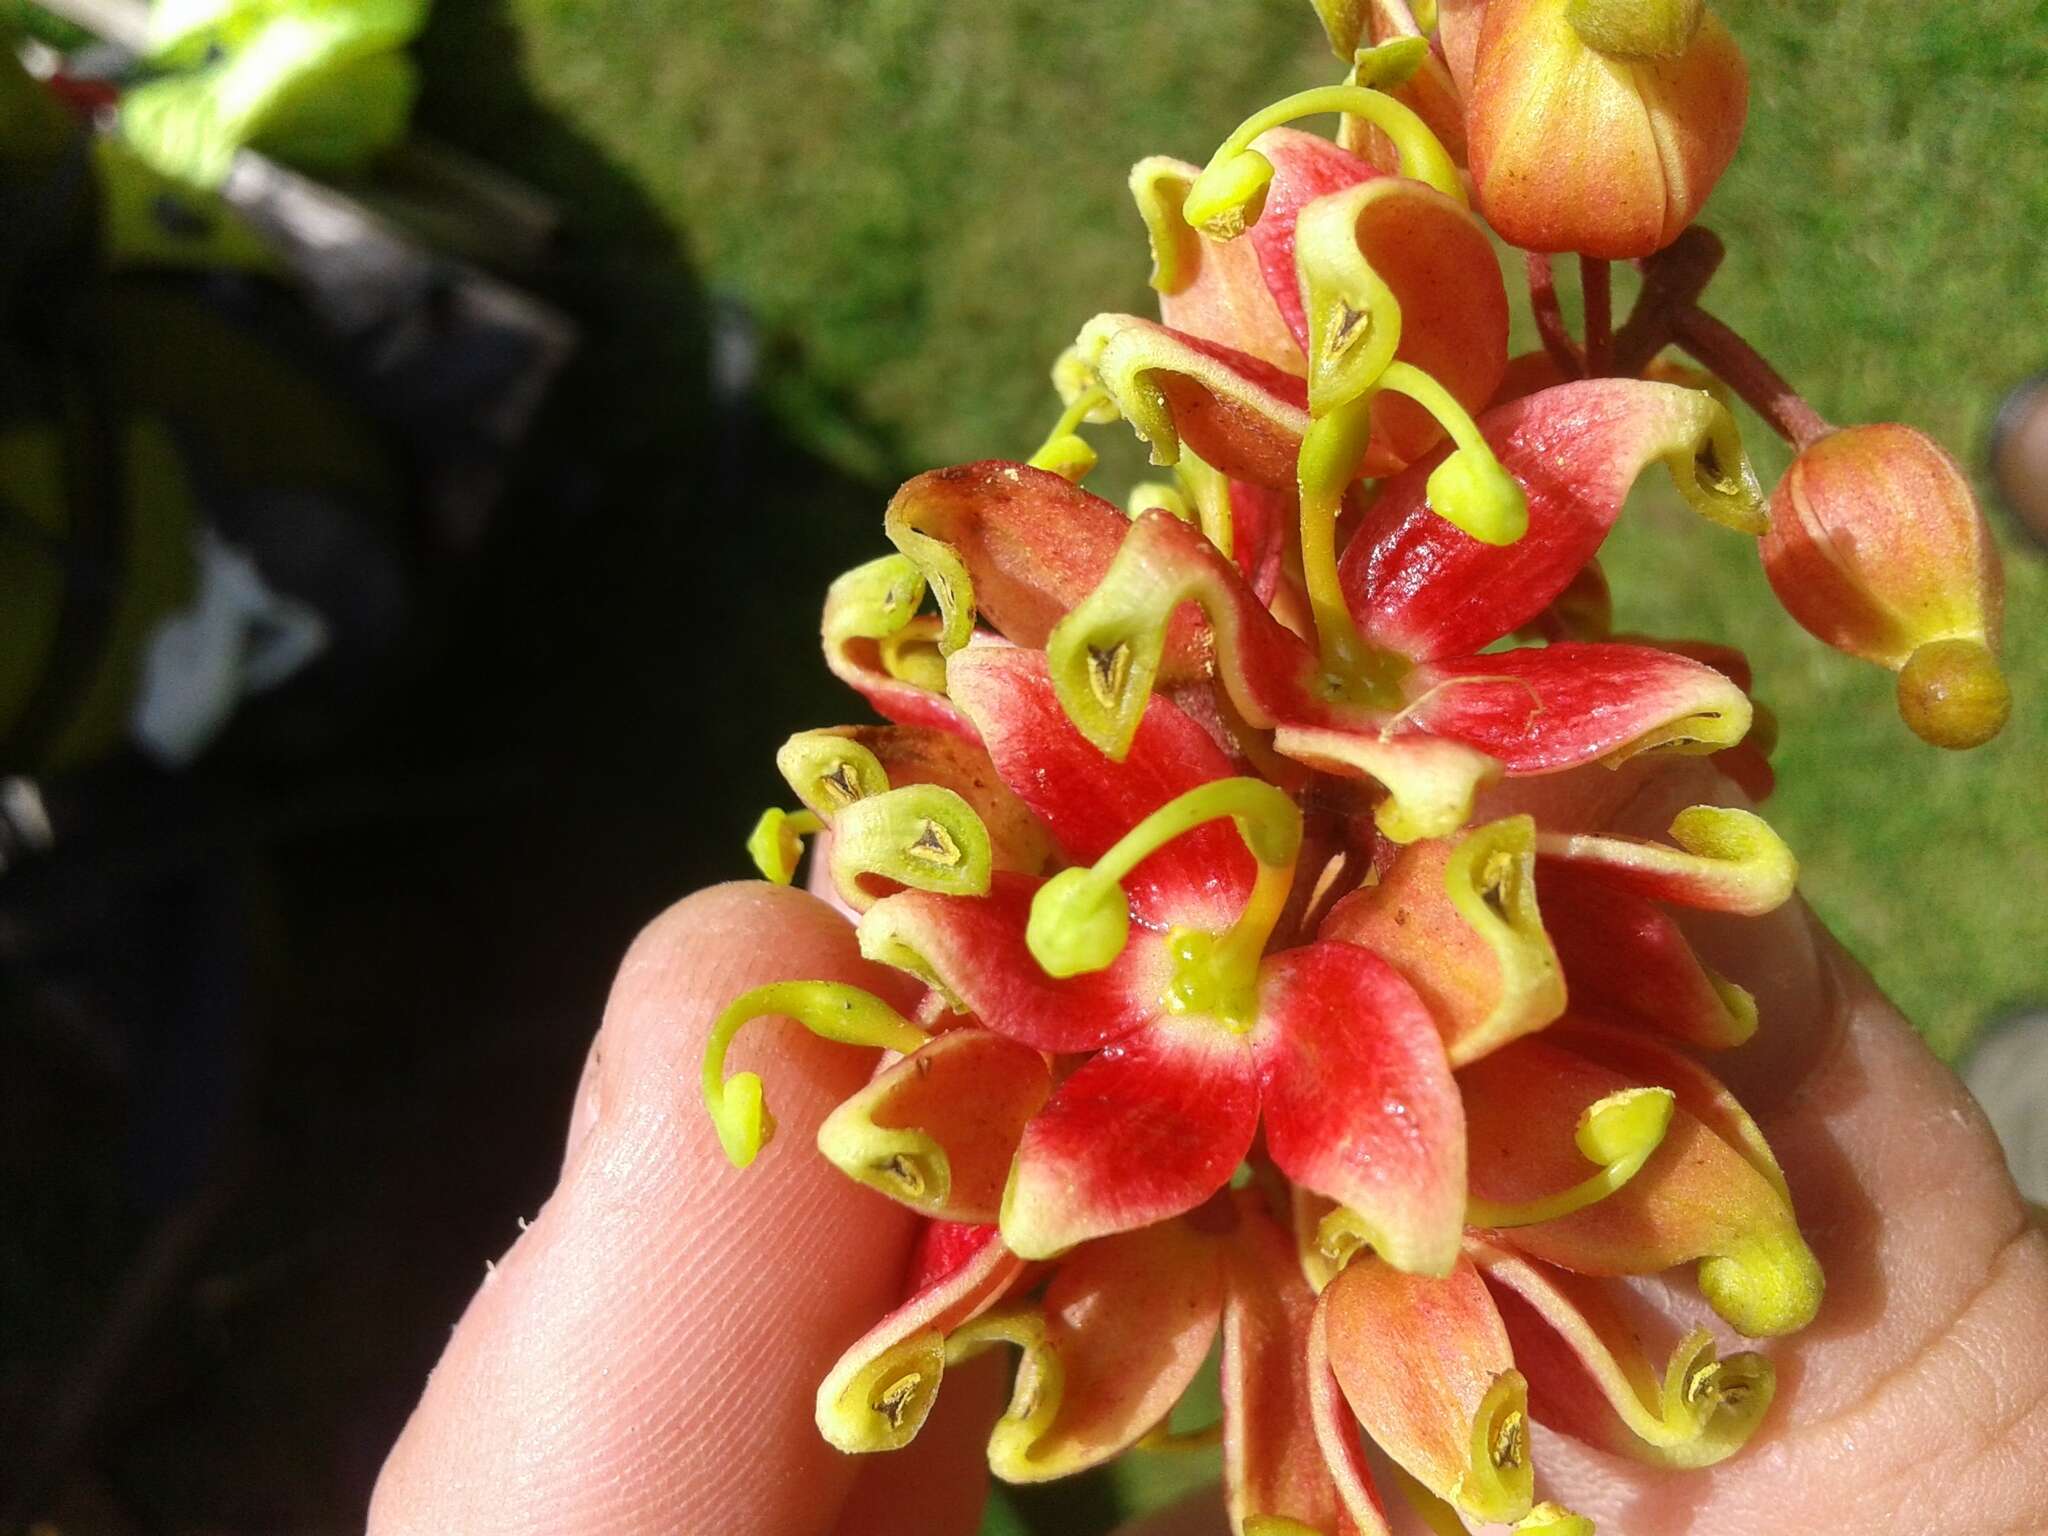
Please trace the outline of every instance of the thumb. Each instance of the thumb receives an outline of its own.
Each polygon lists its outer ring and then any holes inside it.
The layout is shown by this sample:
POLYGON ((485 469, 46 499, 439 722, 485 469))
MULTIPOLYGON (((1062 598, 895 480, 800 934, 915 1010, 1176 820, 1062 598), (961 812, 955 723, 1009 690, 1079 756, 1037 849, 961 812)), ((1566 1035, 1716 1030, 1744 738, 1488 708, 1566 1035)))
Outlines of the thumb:
MULTIPOLYGON (((1557 1497, 1610 1529, 1645 1536, 1748 1530, 1802 1536, 1871 1529, 1986 1536, 2037 1527, 2048 1500, 2048 1241, 2033 1229, 1988 1124, 1955 1075, 1932 1056, 1905 1020, 1800 902, 1762 919, 1687 922, 1701 957, 1756 995, 1761 1023, 1757 1039, 1713 1062, 1760 1122, 1789 1179, 1802 1229, 1827 1275, 1827 1296, 1813 1326, 1770 1347, 1779 1387, 1773 1409, 1748 1451, 1707 1473, 1658 1474, 1554 1435, 1539 1455, 1557 1497)), ((1728 795, 1703 769, 1613 777, 1578 814, 1625 832, 1660 834, 1682 806, 1728 795)))

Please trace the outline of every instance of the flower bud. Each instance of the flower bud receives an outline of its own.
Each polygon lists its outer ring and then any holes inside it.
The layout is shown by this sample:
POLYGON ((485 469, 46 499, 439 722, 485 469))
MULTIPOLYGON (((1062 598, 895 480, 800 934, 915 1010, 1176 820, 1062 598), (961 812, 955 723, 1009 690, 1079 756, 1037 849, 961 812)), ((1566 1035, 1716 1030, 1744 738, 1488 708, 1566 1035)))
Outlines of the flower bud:
POLYGON ((1938 746, 1964 750, 1990 740, 2005 725, 2011 697, 1996 660, 2002 604, 2002 576, 1996 551, 1967 481, 1954 460, 1926 435, 1903 425, 1885 424, 1846 428, 1818 439, 1802 450, 1772 496, 1769 530, 1760 545, 1767 575, 1785 609, 1809 632, 1836 648, 1898 671, 1900 712, 1917 735, 1938 746))
POLYGON ((1747 69, 1725 26, 1693 0, 1491 0, 1478 41, 1467 103, 1468 157, 1481 210, 1503 238, 1526 249, 1622 260, 1648 256, 1667 245, 1690 224, 1737 148, 1747 104, 1747 69))

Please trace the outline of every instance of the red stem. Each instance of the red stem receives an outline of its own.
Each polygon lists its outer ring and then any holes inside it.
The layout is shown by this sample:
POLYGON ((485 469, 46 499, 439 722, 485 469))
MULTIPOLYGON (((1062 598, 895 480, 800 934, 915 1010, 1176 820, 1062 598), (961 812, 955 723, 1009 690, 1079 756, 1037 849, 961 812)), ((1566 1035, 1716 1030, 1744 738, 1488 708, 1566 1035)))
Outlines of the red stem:
POLYGON ((1613 334, 1610 263, 1606 260, 1580 257, 1586 373, 1592 377, 1606 376, 1613 371, 1613 334))
POLYGON ((1748 342, 1724 323, 1693 305, 1673 314, 1673 334, 1678 344, 1725 382, 1787 441, 1801 450, 1833 429, 1748 342))
POLYGON ((1567 380, 1584 377, 1585 361, 1565 324, 1556 290, 1551 260, 1547 254, 1527 251, 1525 258, 1532 310, 1544 347, 1567 380))
POLYGON ((1637 378, 1671 338, 1675 314, 1695 304, 1711 280, 1724 255, 1724 247, 1710 229, 1695 225, 1683 232, 1671 246, 1640 263, 1644 284, 1629 318, 1615 337, 1611 372, 1620 377, 1637 378))

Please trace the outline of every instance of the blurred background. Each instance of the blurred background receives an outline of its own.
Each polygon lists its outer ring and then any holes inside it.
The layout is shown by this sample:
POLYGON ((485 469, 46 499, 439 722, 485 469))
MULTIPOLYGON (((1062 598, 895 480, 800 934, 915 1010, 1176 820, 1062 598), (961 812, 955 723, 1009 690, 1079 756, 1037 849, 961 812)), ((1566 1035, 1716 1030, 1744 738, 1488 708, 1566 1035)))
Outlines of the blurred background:
MULTIPOLYGON (((0 1281, 0 1530, 229 1533, 357 1530, 374 1473, 470 1290, 549 1188, 576 1076, 616 960, 638 925, 691 886, 749 873, 741 842, 760 807, 784 798, 771 753, 791 730, 865 717, 818 664, 817 615, 830 576, 879 552, 888 490, 931 464, 1031 452, 1057 409, 1046 369, 1091 313, 1148 307, 1146 250, 1123 171, 1150 151, 1199 160, 1252 107, 1333 74, 1308 5, 899 0, 361 0, 326 4, 0 0, 0 33, 23 64, 0 90, 0 1281)), ((1749 138, 1705 215, 1731 251, 1709 300, 1837 422, 1902 420, 1930 430, 1976 471, 2008 556, 2007 658, 2018 705, 2002 739, 1963 758, 1924 747, 1896 721, 1890 676, 1827 652, 1781 616, 1748 549, 1647 485, 1605 553, 1622 627, 1740 643, 1782 728, 1771 817, 1803 859, 1805 892, 1946 1056, 2048 1001, 2048 570, 2019 513, 2027 425, 2019 403, 2048 358, 2048 32, 2037 0, 1721 0, 1754 74, 1749 138)), ((1083 1530, 1214 1465, 1196 1457, 1006 1506, 990 1529, 1083 1530)), ((1777 440, 1743 417, 1766 485, 1786 461, 1777 440)), ((1090 483, 1117 494, 1139 468, 1124 451, 1090 483)))

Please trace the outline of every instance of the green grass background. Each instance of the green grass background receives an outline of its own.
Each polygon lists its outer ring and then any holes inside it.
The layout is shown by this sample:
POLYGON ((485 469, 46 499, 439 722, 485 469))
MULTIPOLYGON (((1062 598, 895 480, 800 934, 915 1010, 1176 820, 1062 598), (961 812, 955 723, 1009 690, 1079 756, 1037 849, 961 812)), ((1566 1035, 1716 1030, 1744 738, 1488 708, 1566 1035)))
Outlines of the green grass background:
MULTIPOLYGON (((1029 452, 1055 410, 1044 370, 1092 312, 1146 307, 1146 249, 1122 179, 1132 160, 1158 150, 1198 161, 1241 116, 1281 93, 1331 78, 1333 65, 1303 0, 1178 4, 1069 0, 441 0, 424 45, 431 126, 514 169, 564 201, 575 236, 569 286, 592 307, 595 367, 629 383, 589 427, 642 474, 697 476, 705 295, 739 299, 765 329, 772 406, 798 441, 874 487, 877 553, 881 497, 897 479, 936 463, 1029 452)), ((1751 131, 1706 215, 1732 251, 1710 300, 1837 421, 1902 420, 1928 429, 1976 466, 2001 393, 2048 363, 2048 5, 2032 0, 1945 5, 1916 0, 1726 0, 1720 7, 1753 65, 1751 131)), ((1803 859, 1805 892, 1945 1053, 2007 1009, 2048 996, 2048 566, 1995 511, 2009 554, 2008 658, 2019 702, 2003 739, 1966 757, 1922 747, 1895 719, 1890 676, 1826 652, 1778 612, 1745 540, 1695 521, 1649 482, 1607 551, 1624 627, 1733 639, 1757 660, 1760 695, 1781 717, 1780 788, 1768 811, 1803 859)), ((1023 1517, 1046 1529, 1082 1529, 1215 1469, 1212 1456, 1143 1459, 1116 1485, 1017 1500, 1023 1517)), ((1744 428, 1768 485, 1785 456, 1757 421, 1744 428)), ((1136 468, 1126 452, 1101 471, 1106 489, 1136 468)), ((763 554, 805 528, 762 529, 763 554)), ((1006 1509, 989 1529, 1024 1529, 1006 1509)))
MULTIPOLYGON (((1282 92, 1329 78, 1333 65, 1301 0, 1195 5, 1067 0, 873 0, 443 0, 426 43, 430 119, 564 199, 593 283, 629 308, 648 332, 625 344, 635 366, 684 325, 684 284, 737 297, 771 338, 770 399, 797 438, 878 487, 931 464, 1030 451, 1054 408, 1044 368, 1091 312, 1146 306, 1144 239, 1122 183, 1126 166, 1148 151, 1199 159, 1240 116, 1282 92)), ((1918 0, 1730 0, 1721 7, 1753 65, 1750 134, 1706 213, 1732 251, 1711 300, 1836 421, 1900 419, 1927 428, 1975 465, 2000 393, 2048 362, 2048 11, 2039 0, 1928 6, 1918 0)), ((1743 540, 1682 518, 1671 499, 1647 489, 1608 550, 1626 626, 1730 638, 1749 650, 1784 729, 1772 815, 1803 858, 1807 894, 1945 1052, 2003 1010, 2048 993, 2048 566, 2009 538, 2008 654, 2019 700, 2011 728, 1992 748, 1958 758, 1921 746, 1895 721, 1888 676, 1828 653, 1781 617, 1743 540)), ((660 452, 691 401, 664 387, 676 359, 606 430, 660 452)), ((1768 484, 1784 463, 1777 442, 1752 418, 1744 426, 1768 484)))

